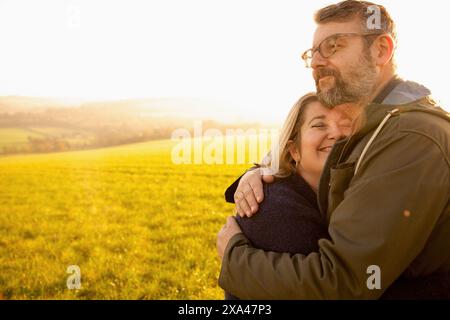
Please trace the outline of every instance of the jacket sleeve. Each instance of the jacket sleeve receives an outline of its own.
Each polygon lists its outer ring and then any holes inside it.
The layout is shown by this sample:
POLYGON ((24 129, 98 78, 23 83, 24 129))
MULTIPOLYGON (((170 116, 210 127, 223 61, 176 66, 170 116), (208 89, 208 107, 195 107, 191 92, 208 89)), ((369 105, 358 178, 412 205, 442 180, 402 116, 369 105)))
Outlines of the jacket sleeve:
MULTIPOLYGON (((449 167, 438 145, 429 138, 416 133, 396 134, 389 139, 379 139, 369 150, 358 173, 345 193, 345 197, 331 215, 329 229, 331 240, 323 239, 319 240, 319 251, 308 255, 268 252, 253 248, 243 234, 235 235, 228 244, 224 254, 219 282, 219 286, 244 299, 378 299, 386 289, 410 264, 421 251, 449 200, 450 184, 449 167), (368 289, 376 272, 369 268, 374 265, 379 267, 381 283, 381 289, 368 289)), ((448 244, 442 244, 444 250, 448 250, 448 244)))

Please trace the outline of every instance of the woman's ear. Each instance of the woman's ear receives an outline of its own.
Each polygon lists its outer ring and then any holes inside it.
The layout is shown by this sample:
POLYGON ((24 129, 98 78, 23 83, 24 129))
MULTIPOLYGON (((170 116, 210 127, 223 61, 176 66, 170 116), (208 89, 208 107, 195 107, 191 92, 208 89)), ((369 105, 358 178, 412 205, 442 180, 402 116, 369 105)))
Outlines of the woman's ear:
POLYGON ((298 147, 294 141, 293 140, 289 140, 287 144, 287 147, 291 156, 296 162, 299 161, 300 161, 300 155, 298 147))

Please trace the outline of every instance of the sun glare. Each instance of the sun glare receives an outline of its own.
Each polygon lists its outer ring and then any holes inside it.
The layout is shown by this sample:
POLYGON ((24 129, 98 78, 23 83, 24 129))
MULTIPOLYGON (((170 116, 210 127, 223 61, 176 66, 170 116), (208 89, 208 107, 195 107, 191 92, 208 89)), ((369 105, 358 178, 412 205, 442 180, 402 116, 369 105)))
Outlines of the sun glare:
MULTIPOLYGON (((240 117, 262 121, 281 121, 298 97, 314 88, 310 72, 299 59, 299 53, 310 46, 314 27, 312 16, 314 11, 332 1, 301 1, 293 0, 278 2, 261 0, 241 1, 172 0, 164 1, 94 1, 56 0, 32 1, 0 1, 0 38, 2 45, 0 56, 0 95, 13 95, 106 100, 145 97, 200 97, 232 102, 238 107, 229 109, 240 117)), ((442 35, 446 29, 446 5, 444 1, 430 0, 424 5, 423 1, 383 1, 377 2, 386 6, 397 22, 399 38, 397 57, 400 75, 428 86, 449 111, 450 92, 444 79, 449 70, 442 58, 448 50, 448 42, 443 40, 442 35)), ((223 108, 222 103, 211 108, 223 108)))

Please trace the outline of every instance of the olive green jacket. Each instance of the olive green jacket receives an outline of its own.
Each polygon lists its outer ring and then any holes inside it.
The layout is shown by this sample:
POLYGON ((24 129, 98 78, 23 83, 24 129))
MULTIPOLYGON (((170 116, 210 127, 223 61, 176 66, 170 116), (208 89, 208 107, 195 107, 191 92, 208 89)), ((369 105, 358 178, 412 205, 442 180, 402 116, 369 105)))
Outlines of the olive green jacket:
POLYGON ((401 105, 371 104, 365 108, 366 123, 358 133, 336 144, 328 159, 320 182, 318 198, 322 214, 327 216, 331 240, 319 239, 319 251, 308 255, 268 252, 254 248, 242 233, 235 235, 228 244, 224 254, 219 281, 220 286, 234 295, 244 299, 377 299, 400 275, 415 277, 436 272, 450 272, 450 115, 434 105, 431 99, 427 97, 413 102, 401 105), (375 279, 380 279, 381 288, 377 288, 375 279))

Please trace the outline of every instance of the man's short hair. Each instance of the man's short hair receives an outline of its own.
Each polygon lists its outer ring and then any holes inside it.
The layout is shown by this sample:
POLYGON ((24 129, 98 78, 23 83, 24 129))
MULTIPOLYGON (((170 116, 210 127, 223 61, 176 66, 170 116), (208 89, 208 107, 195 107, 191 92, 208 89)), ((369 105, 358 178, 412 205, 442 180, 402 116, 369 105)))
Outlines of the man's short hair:
POLYGON ((396 35, 395 24, 385 7, 366 1, 347 0, 331 5, 327 6, 319 10, 315 14, 314 19, 317 24, 323 24, 329 22, 347 22, 354 19, 356 16, 360 18, 362 27, 362 31, 367 33, 383 31, 391 36, 396 44, 396 35), (368 28, 367 21, 373 14, 373 12, 367 9, 372 6, 378 6, 380 13, 380 30, 371 30, 368 28))

